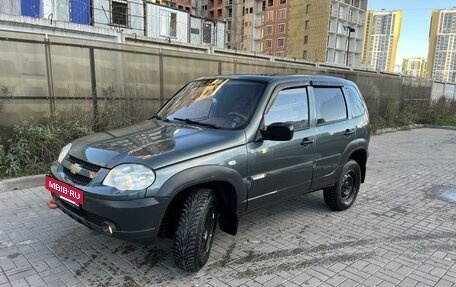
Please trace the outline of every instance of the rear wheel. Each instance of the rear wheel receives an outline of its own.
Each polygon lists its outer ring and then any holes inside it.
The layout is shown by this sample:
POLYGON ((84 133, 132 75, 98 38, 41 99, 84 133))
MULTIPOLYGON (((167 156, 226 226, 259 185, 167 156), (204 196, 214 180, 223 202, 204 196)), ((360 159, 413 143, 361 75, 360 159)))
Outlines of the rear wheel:
POLYGON ((340 211, 348 209, 354 202, 357 196, 360 187, 361 179, 361 171, 359 166, 357 162, 353 160, 349 160, 344 166, 340 177, 337 183, 332 188, 324 189, 324 200, 327 205, 331 210, 340 211))
POLYGON ((174 240, 174 259, 177 266, 187 271, 196 272, 202 268, 206 263, 209 257, 210 252, 215 232, 217 215, 216 212, 216 197, 213 190, 206 188, 196 188, 188 193, 180 212, 177 229, 174 240))

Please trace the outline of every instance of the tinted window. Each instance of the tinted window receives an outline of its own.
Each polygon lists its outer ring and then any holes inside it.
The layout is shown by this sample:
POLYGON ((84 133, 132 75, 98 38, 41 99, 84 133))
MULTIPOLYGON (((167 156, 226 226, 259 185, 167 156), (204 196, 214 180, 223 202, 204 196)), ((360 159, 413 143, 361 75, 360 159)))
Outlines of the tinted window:
POLYGON ((289 122, 293 124, 296 130, 302 129, 309 126, 309 120, 307 92, 306 88, 298 88, 296 89, 288 89, 280 91, 272 104, 268 110, 265 115, 264 121, 266 126, 276 122, 289 122))
POLYGON ((340 88, 316 88, 314 89, 316 105, 317 113, 317 124, 325 123, 340 120, 347 118, 347 110, 345 100, 342 92, 340 88))
POLYGON ((349 101, 351 105, 351 109, 353 114, 353 117, 358 117, 364 115, 365 110, 361 96, 355 88, 347 85, 346 89, 349 101))
POLYGON ((158 115, 165 118, 178 121, 187 120, 215 126, 219 128, 232 129, 242 128, 249 122, 256 108, 264 90, 265 84, 263 83, 245 80, 229 79, 209 79, 205 80, 199 80, 191 82, 182 89, 159 111, 158 115))

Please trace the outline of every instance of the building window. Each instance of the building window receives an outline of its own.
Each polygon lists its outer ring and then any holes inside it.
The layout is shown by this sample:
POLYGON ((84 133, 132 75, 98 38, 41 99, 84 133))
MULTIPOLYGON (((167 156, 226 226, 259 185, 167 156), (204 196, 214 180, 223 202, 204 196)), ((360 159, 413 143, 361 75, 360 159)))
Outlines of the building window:
POLYGON ((273 0, 268 0, 268 6, 273 6, 273 0))
POLYGON ((267 15, 266 17, 267 21, 271 21, 274 20, 274 11, 269 11, 268 10, 267 15))
POLYGON ((307 5, 306 6, 306 14, 309 14, 310 13, 310 9, 311 5, 309 4, 307 5))
POLYGON ((306 20, 305 23, 305 29, 308 29, 310 25, 310 20, 306 20))
POLYGON ((308 44, 308 35, 305 35, 304 38, 304 44, 308 44))
POLYGON ((222 17, 223 15, 222 9, 218 9, 217 11, 218 13, 218 17, 222 17))
POLYGON ((123 1, 117 0, 118 1, 113 1, 111 2, 112 12, 112 22, 111 24, 115 25, 124 26, 126 27, 128 23, 128 6, 127 1, 123 1))
POLYGON ((212 27, 210 23, 204 23, 203 26, 203 43, 207 43, 208 44, 212 43, 212 27))
POLYGON ((303 53, 303 59, 307 59, 307 50, 304 50, 303 53))
POLYGON ((267 35, 271 35, 273 30, 273 26, 272 25, 268 25, 267 27, 266 25, 266 29, 265 34, 267 35))
POLYGON ((284 33, 285 31, 285 24, 281 23, 283 24, 278 24, 278 32, 280 33, 284 33))
POLYGON ((280 4, 286 4, 287 2, 287 0, 280 0, 280 4))
POLYGON ((286 17, 286 9, 280 9, 279 12, 278 19, 285 19, 286 17))
POLYGON ((171 37, 176 37, 176 33, 177 29, 176 25, 177 23, 177 13, 164 10, 160 10, 160 36, 171 37))
POLYGON ((276 52, 276 56, 280 57, 284 57, 284 52, 276 52))
POLYGON ((283 47, 284 45, 284 38, 278 38, 277 41, 277 46, 279 47, 283 47))
POLYGON ((270 39, 266 39, 265 42, 265 47, 267 48, 271 48, 272 46, 272 40, 270 39))

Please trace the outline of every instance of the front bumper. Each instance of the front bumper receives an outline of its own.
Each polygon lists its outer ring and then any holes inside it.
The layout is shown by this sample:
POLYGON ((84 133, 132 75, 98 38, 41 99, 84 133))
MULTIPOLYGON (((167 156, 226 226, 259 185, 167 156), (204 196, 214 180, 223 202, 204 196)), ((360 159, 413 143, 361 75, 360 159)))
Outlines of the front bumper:
MULTIPOLYGON (((154 197, 125 200, 102 199, 99 195, 95 197, 91 195, 90 191, 91 187, 88 186, 83 188, 84 194, 84 204, 78 207, 68 203, 53 193, 51 194, 57 205, 62 211, 75 220, 84 225, 96 231, 102 232, 102 223, 108 222, 115 227, 112 236, 124 239, 139 239, 152 238, 156 237, 159 231, 161 222, 167 208, 171 200, 165 197, 155 198, 154 197)), ((51 172, 50 176, 62 181, 63 180, 51 172)))

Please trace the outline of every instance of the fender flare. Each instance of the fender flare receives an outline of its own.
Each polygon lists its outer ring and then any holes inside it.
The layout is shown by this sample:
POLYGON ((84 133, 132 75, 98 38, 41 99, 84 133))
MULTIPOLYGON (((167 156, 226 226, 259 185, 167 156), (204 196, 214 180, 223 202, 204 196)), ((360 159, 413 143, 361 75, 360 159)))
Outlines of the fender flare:
POLYGON ((203 166, 194 167, 186 169, 170 177, 161 187, 155 196, 160 197, 168 197, 173 198, 183 190, 196 185, 218 181, 225 182, 233 186, 236 193, 236 208, 235 212, 236 214, 244 212, 246 207, 247 189, 241 175, 235 170, 224 166, 216 165, 205 165, 203 166))

